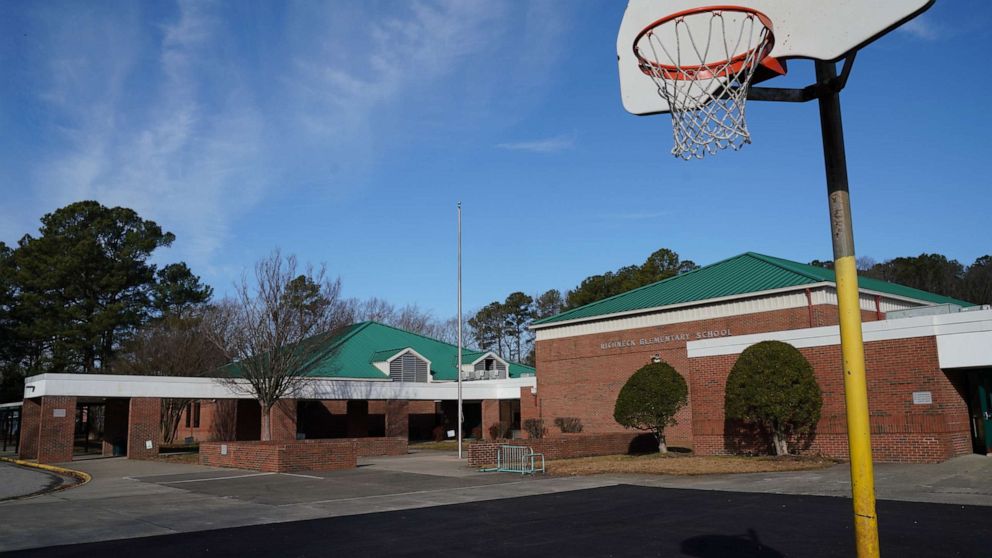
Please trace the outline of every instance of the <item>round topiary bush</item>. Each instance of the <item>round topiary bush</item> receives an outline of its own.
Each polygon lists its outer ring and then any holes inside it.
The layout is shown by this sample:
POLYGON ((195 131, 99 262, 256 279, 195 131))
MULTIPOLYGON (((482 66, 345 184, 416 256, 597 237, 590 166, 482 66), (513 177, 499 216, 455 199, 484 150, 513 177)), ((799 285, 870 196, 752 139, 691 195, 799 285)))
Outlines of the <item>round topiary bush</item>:
POLYGON ((630 377, 618 395, 614 412, 614 419, 620 424, 628 428, 650 431, 655 435, 662 453, 668 452, 664 434, 665 427, 677 424, 675 417, 676 413, 687 404, 688 389, 685 380, 671 365, 663 362, 649 364, 641 368, 630 377))
POLYGON ((820 419, 822 396, 809 362, 796 348, 786 343, 777 341, 764 341, 744 349, 727 378, 725 402, 725 413, 727 418, 755 426, 767 432, 771 437, 777 455, 785 455, 789 453, 788 440, 790 436, 808 433, 820 419))

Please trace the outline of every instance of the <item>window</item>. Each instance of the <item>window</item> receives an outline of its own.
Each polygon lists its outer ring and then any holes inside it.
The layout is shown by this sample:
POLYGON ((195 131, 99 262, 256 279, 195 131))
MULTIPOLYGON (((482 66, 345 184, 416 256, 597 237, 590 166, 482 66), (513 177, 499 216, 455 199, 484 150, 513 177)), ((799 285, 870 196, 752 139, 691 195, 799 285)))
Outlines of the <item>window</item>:
POLYGON ((200 428, 200 416, 201 406, 199 401, 189 403, 186 410, 185 425, 188 428, 200 428))

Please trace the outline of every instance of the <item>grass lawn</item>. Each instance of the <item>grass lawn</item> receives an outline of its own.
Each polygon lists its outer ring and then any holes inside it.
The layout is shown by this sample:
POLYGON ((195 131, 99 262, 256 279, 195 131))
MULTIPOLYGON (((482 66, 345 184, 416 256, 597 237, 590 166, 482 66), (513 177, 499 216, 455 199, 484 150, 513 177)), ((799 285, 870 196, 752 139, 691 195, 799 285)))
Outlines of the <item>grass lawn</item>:
POLYGON ((808 470, 824 468, 835 465, 837 461, 821 457, 791 456, 778 457, 772 456, 697 456, 674 453, 662 454, 634 455, 618 455, 558 460, 547 462, 548 474, 564 476, 602 474, 647 474, 670 475, 697 475, 808 470))

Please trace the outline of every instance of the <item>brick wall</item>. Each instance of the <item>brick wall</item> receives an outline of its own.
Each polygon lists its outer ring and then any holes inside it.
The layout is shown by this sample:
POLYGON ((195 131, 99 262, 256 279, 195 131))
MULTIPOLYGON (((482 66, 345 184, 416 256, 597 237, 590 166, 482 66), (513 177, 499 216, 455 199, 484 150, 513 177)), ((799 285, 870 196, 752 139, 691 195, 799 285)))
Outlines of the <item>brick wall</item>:
POLYGON ((236 468, 267 472, 327 471, 356 468, 357 464, 356 444, 351 440, 256 441, 206 442, 200 445, 199 461, 201 465, 236 468), (226 450, 226 455, 222 454, 222 450, 226 450))
POLYGON ((161 442, 161 400, 157 398, 141 398, 135 397, 130 400, 128 419, 127 450, 127 457, 131 459, 149 459, 157 456, 161 442), (148 447, 148 442, 151 442, 151 448, 148 447))
MULTIPOLYGON (((967 405, 937 362, 936 343, 934 337, 926 337, 865 343, 873 456, 877 461, 906 462, 935 462, 971 452, 967 405), (928 405, 913 405, 912 392, 931 391, 933 403, 928 405)), ((739 355, 728 355, 692 359, 694 451, 698 454, 724 454, 736 452, 770 452, 771 448, 766 436, 746 429, 725 419, 723 408, 727 375, 739 355)), ((811 363, 823 397, 821 417, 814 434, 803 440, 792 440, 802 452, 846 458, 848 454, 842 363, 840 345, 800 349, 811 363)))
POLYGON ((18 450, 20 459, 30 460, 37 459, 40 430, 41 398, 32 398, 30 399, 24 399, 21 413, 20 438, 18 450))
POLYGON ((546 460, 634 453, 657 450, 657 444, 650 434, 628 432, 622 433, 610 433, 594 434, 578 433, 537 439, 519 440, 501 440, 471 443, 468 447, 468 465, 474 467, 479 467, 496 463, 498 448, 502 445, 520 445, 529 447, 535 452, 544 454, 546 460))
POLYGON ((291 441, 296 440, 297 430, 297 400, 285 398, 276 402, 270 410, 270 430, 271 440, 276 441, 291 441))
MULTIPOLYGON (((689 404, 676 416, 677 424, 666 431, 667 438, 678 443, 693 441, 693 382, 689 381, 690 364, 686 354, 686 340, 678 340, 650 345, 604 349, 600 345, 612 340, 649 338, 663 335, 729 329, 733 335, 739 335, 837 324, 837 308, 831 305, 816 305, 812 307, 795 308, 621 331, 540 341, 536 343, 538 390, 537 400, 533 402, 533 411, 549 425, 558 417, 573 416, 582 419, 585 432, 623 432, 624 428, 613 420, 612 415, 617 395, 628 378, 639 368, 649 363, 656 353, 686 378, 689 388, 689 404)), ((863 311, 863 319, 868 322, 877 319, 874 311, 863 311)), ((522 411, 525 404, 524 392, 521 396, 522 411)), ((525 411, 521 418, 528 418, 525 411)))
POLYGON ((41 398, 39 438, 37 460, 39 464, 67 462, 72 460, 75 428, 76 404, 76 397, 66 396, 47 396, 41 398))
POLYGON ((385 426, 385 437, 398 437, 406 440, 409 436, 409 402, 405 400, 390 400, 384 402, 385 426))
MULTIPOLYGON (((483 438, 487 440, 491 440, 490 427, 501 422, 500 409, 500 400, 483 400, 481 403, 481 425, 483 438)), ((528 390, 528 396, 530 395, 528 390)))
POLYGON ((408 453, 408 442, 406 437, 366 437, 364 438, 358 438, 344 439, 350 441, 354 444, 356 453, 358 457, 382 456, 387 455, 393 456, 398 455, 404 455, 408 453))

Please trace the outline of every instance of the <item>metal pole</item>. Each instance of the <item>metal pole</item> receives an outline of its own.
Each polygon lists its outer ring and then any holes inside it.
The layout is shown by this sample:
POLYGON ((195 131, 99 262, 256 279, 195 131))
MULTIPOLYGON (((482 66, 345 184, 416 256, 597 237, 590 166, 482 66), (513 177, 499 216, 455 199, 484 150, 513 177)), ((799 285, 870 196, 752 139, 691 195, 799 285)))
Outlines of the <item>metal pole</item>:
POLYGON ((461 235, 461 201, 457 205, 458 221, 457 244, 457 325, 458 330, 457 335, 457 428, 458 458, 463 459, 463 441, 462 424, 463 420, 462 381, 462 290, 461 235))
MULTIPOLYGON (((839 94, 836 90, 823 91, 819 99, 820 115, 829 204, 844 375, 845 396, 857 556, 861 558, 879 557, 879 549, 870 436, 870 428, 860 304, 841 113, 839 94)), ((817 61, 815 65, 818 84, 825 84, 836 78, 836 63, 817 61)))

